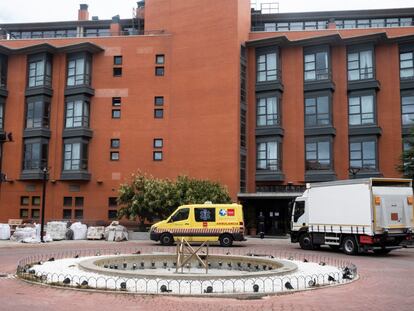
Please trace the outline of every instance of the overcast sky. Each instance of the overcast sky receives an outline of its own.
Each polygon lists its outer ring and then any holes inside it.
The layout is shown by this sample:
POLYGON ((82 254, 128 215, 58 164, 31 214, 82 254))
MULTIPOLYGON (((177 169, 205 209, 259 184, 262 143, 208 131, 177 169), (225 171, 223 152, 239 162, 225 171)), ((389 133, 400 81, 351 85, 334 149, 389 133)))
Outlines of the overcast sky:
MULTIPOLYGON (((84 3, 89 4, 89 8, 90 16, 99 16, 100 19, 109 19, 113 16, 118 14, 123 18, 132 18, 132 10, 136 5, 137 1, 129 0, 29 0, 0 0, 0 23, 29 22, 75 20, 77 19, 77 13, 80 3, 84 3)), ((332 10, 349 10, 368 9, 391 8, 414 7, 414 0, 345 0, 341 1, 337 0, 279 0, 279 12, 321 11, 332 10)), ((266 3, 275 0, 258 0, 266 3)), ((230 0, 208 0, 211 1, 232 1, 230 0)))

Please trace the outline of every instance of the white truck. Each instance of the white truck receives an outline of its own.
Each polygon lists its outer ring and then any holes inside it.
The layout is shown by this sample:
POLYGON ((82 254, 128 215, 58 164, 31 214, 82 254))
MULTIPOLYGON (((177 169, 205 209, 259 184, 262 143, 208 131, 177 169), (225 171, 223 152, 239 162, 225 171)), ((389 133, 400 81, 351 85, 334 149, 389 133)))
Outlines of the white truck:
POLYGON ((309 184, 302 196, 296 198, 292 212, 291 237, 292 242, 299 242, 301 249, 315 249, 323 245, 328 245, 332 248, 341 250, 346 254, 352 255, 371 250, 375 253, 385 254, 394 249, 402 248, 401 243, 406 240, 411 240, 414 224, 413 195, 412 182, 408 179, 376 178, 368 178, 309 184))

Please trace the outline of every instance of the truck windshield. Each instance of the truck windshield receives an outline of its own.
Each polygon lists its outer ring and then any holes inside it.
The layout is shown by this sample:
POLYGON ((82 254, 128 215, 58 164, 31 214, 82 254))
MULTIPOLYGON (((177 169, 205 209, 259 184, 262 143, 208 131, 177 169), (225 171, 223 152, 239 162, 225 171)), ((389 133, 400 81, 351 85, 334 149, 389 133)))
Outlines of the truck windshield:
POLYGON ((185 220, 187 220, 189 216, 189 208, 184 208, 179 210, 171 217, 170 222, 175 222, 185 220))
POLYGON ((305 208, 305 202, 303 201, 298 201, 295 203, 294 216, 294 222, 298 222, 296 221, 304 214, 305 208))

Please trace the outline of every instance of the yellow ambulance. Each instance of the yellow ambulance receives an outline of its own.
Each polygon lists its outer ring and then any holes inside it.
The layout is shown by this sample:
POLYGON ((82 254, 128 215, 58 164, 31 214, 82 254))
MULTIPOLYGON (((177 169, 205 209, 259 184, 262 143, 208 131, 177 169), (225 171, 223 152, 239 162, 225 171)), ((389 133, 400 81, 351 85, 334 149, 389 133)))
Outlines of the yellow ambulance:
POLYGON ((232 245, 234 241, 245 241, 244 234, 243 210, 241 205, 237 204, 212 204, 210 201, 203 204, 184 205, 177 208, 167 219, 154 224, 150 230, 150 236, 151 240, 158 241, 163 245, 172 245, 174 241, 180 238, 184 238, 190 242, 200 242, 209 241, 214 242, 219 241, 221 246, 228 247, 232 245))

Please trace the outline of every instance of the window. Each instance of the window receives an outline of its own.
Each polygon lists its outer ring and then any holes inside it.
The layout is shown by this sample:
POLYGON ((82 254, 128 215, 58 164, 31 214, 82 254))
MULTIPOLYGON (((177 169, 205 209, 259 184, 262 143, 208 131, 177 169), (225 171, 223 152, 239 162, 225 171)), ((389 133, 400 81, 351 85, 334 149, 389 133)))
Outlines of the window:
POLYGON ((70 209, 63 209, 63 219, 71 219, 72 217, 72 210, 70 209))
POLYGON ((121 116, 121 110, 117 109, 113 109, 112 112, 112 118, 115 119, 119 119, 121 116))
POLYGON ((69 100, 66 104, 65 128, 77 128, 81 127, 88 128, 89 126, 89 102, 86 100, 69 100))
POLYGON ((158 76, 164 76, 164 67, 156 67, 155 70, 155 75, 158 76))
POLYGON ((112 106, 116 107, 121 106, 121 97, 112 97, 112 106))
POLYGON ((1 131, 4 127, 4 110, 3 106, 4 108, 4 104, 0 99, 0 129, 1 131))
POLYGON ((81 54, 76 54, 69 56, 67 68, 67 86, 90 85, 91 63, 91 59, 89 55, 85 53, 79 53, 81 54))
POLYGON ((196 208, 194 209, 195 221, 198 222, 215 222, 216 220, 216 209, 214 208, 196 208))
POLYGON ((84 205, 84 197, 75 197, 75 207, 80 208, 78 207, 83 207, 84 205))
POLYGON ((31 218, 34 219, 39 219, 40 217, 40 210, 38 209, 32 209, 31 212, 31 218))
POLYGON ((64 143, 64 171, 70 171, 87 170, 87 143, 76 142, 72 143, 64 143))
POLYGON ((119 152, 110 152, 110 160, 113 161, 119 161, 119 152))
POLYGON ((32 55, 28 57, 28 87, 49 86, 51 85, 51 78, 52 74, 51 63, 51 59, 49 55, 45 54, 41 54, 37 55, 32 55))
POLYGON ((186 220, 188 219, 190 210, 189 208, 183 208, 179 210, 172 216, 171 217, 170 221, 173 222, 181 221, 186 220))
POLYGON ((367 140, 355 141, 350 141, 350 168, 355 168, 363 170, 377 170, 376 149, 376 140, 366 139, 367 140))
POLYGON ((112 149, 118 149, 120 146, 120 139, 111 139, 111 143, 110 145, 112 149))
POLYGON ((163 117, 163 111, 165 110, 161 109, 154 109, 154 118, 162 119, 163 117))
POLYGON ((165 62, 165 55, 163 54, 159 54, 157 55, 156 56, 156 64, 164 64, 165 62))
POLYGON ((109 210, 108 213, 108 219, 110 220, 117 219, 117 210, 109 210))
POLYGON ((76 209, 75 212, 75 219, 83 219, 83 210, 76 209))
POLYGON ((305 201, 296 201, 295 203, 294 218, 294 222, 297 222, 300 217, 304 214, 305 210, 305 201))
POLYGON ((328 170, 332 169, 331 158, 331 141, 328 139, 307 139, 305 148, 306 160, 305 164, 306 170, 328 170))
POLYGON ((122 65, 122 56, 114 56, 113 63, 115 65, 122 65))
POLYGON ((414 77, 414 51, 408 51, 410 52, 406 52, 400 53, 400 78, 401 80, 408 79, 413 79, 414 77))
POLYGON ((89 28, 84 30, 84 36, 87 37, 93 37, 106 36, 111 36, 110 29, 106 28, 89 28))
POLYGON ((157 138, 153 140, 153 147, 156 148, 162 148, 163 146, 163 139, 159 138, 157 138))
POLYGON ((72 205, 72 197, 64 197, 63 200, 63 206, 66 207, 71 207, 72 205))
POLYGON ((23 170, 38 170, 46 166, 47 166, 48 154, 48 145, 47 140, 35 139, 29 139, 24 141, 24 153, 23 166, 23 170))
POLYGON ((163 159, 163 152, 161 151, 154 151, 153 154, 153 160, 156 161, 162 161, 163 159))
POLYGON ((3 55, 0 54, 0 87, 6 87, 7 81, 7 56, 3 55))
POLYGON ((304 80, 309 81, 328 80, 330 77, 329 62, 328 55, 328 51, 324 50, 325 51, 309 52, 305 53, 304 60, 304 80))
POLYGON ((30 201, 28 196, 23 196, 21 197, 20 198, 20 205, 24 206, 28 206, 30 201))
POLYGON ((162 96, 158 96, 154 97, 154 105, 157 106, 163 106, 164 104, 164 97, 162 96))
POLYGON ((349 126, 370 125, 375 124, 374 98, 374 95, 363 95, 359 96, 349 96, 349 126))
POLYGON ((276 23, 264 23, 264 31, 268 32, 272 32, 276 31, 276 23))
POLYGON ((114 77, 118 77, 122 76, 122 67, 116 67, 114 68, 113 69, 113 75, 114 77))
POLYGON ((373 50, 364 50, 360 51, 348 53, 348 80, 350 81, 370 79, 374 78, 373 55, 373 50))
POLYGON ((117 205, 117 197, 109 197, 108 200, 108 206, 111 207, 117 207, 118 203, 117 205))
POLYGON ((305 100, 305 127, 324 126, 328 126, 332 124, 331 120, 330 97, 329 95, 306 95, 305 100))
POLYGON ((25 129, 42 128, 49 128, 49 124, 50 106, 49 102, 48 102, 43 99, 37 97, 35 98, 30 98, 26 105, 26 122, 25 129))
POLYGON ((414 123, 414 93, 413 93, 409 95, 402 95, 401 99, 402 111, 402 124, 405 125, 413 125, 414 123))
POLYGON ((265 142, 259 142, 257 145, 257 170, 265 170, 278 171, 280 170, 279 155, 279 145, 277 141, 269 141, 265 142))
POLYGON ((28 209, 20 209, 20 218, 27 218, 29 217, 29 213, 28 209))
POLYGON ((37 206, 39 206, 41 202, 40 196, 33 196, 32 199, 32 205, 37 206))
POLYGON ((265 97, 257 97, 257 111, 256 115, 257 119, 257 126, 267 126, 278 125, 279 123, 278 97, 274 96, 269 96, 265 97))
POLYGON ((274 81, 278 80, 278 76, 277 71, 278 68, 277 53, 276 51, 273 52, 264 50, 264 51, 257 50, 257 58, 256 60, 257 82, 261 82, 274 81))

